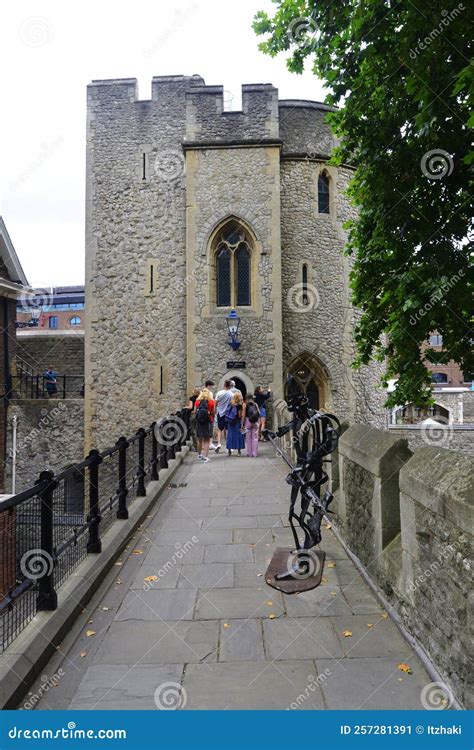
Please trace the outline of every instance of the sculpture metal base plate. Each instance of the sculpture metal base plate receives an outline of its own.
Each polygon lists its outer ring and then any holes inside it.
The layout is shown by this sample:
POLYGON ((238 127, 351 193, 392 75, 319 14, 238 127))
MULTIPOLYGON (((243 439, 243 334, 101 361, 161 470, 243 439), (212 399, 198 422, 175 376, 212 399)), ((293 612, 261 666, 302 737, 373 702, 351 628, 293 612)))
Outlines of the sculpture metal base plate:
POLYGON ((278 547, 275 551, 265 574, 265 580, 268 585, 287 594, 297 593, 310 590, 320 585, 323 573, 325 557, 325 552, 319 549, 299 550, 278 547))

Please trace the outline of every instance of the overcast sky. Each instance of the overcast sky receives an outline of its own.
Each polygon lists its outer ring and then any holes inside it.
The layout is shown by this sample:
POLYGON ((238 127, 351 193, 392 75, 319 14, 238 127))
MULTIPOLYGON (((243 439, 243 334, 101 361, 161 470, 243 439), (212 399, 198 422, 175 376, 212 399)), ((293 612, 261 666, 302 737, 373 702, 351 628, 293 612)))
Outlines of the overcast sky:
POLYGON ((233 109, 240 109, 242 83, 269 82, 278 87, 280 98, 324 99, 322 85, 310 71, 301 76, 287 72, 284 56, 273 60, 257 50, 258 40, 251 27, 252 19, 258 9, 272 10, 271 0, 176 0, 172 2, 136 0, 101 0, 70 4, 53 0, 23 0, 19 3, 3 3, 1 58, 2 84, 0 210, 30 283, 35 286, 84 283, 84 206, 86 86, 92 79, 134 77, 138 79, 140 99, 150 99, 152 75, 201 74, 208 84, 222 84, 233 109))

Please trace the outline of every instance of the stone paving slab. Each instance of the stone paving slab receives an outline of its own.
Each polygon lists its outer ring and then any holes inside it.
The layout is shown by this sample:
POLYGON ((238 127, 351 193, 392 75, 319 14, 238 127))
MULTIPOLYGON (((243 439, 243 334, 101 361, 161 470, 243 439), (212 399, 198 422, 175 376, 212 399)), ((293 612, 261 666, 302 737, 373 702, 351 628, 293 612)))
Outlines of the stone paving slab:
POLYGON ((264 586, 264 578, 265 568, 263 565, 256 563, 246 563, 240 562, 234 564, 234 587, 253 587, 256 585, 264 586))
POLYGON ((206 563, 223 563, 227 562, 231 563, 238 562, 254 562, 253 550, 250 544, 228 544, 226 545, 211 545, 206 547, 204 559, 206 563))
POLYGON ((198 543, 189 546, 184 550, 180 542, 178 546, 163 546, 153 544, 146 553, 143 559, 143 566, 150 565, 160 567, 170 561, 179 559, 176 556, 179 551, 183 556, 179 561, 188 564, 198 564, 203 562, 204 556, 205 546, 198 543))
POLYGON ((411 657, 410 664, 414 674, 408 675, 398 669, 399 660, 388 657, 368 657, 356 659, 345 659, 338 661, 317 659, 316 664, 319 675, 328 670, 331 674, 321 686, 328 705, 332 710, 356 710, 363 709, 380 710, 423 709, 420 698, 423 687, 432 681, 427 675, 422 665, 416 657, 411 657))
POLYGON ((345 655, 330 618, 300 618, 296 619, 289 617, 263 621, 264 635, 267 653, 270 659, 283 660, 326 658, 340 659, 345 655))
POLYGON ((178 544, 185 544, 190 541, 195 536, 198 544, 205 545, 228 544, 232 542, 232 529, 225 529, 217 530, 209 531, 201 531, 197 532, 181 531, 176 531, 160 532, 155 535, 153 540, 155 545, 174 546, 178 544))
POLYGON ((226 563, 211 563, 199 565, 185 565, 181 566, 180 576, 177 585, 178 588, 189 588, 193 589, 212 588, 232 588, 234 584, 234 568, 232 564, 226 563))
POLYGON ((254 661, 265 661, 265 654, 263 642, 262 624, 260 620, 254 619, 247 619, 239 620, 230 619, 221 622, 219 662, 254 661))
POLYGON ((234 529, 233 538, 234 543, 257 544, 257 543, 272 542, 273 540, 271 532, 269 529, 255 528, 246 528, 242 529, 238 528, 239 529, 234 529))
POLYGON ((154 698, 155 692, 160 685, 172 682, 179 683, 183 669, 183 665, 170 665, 158 667, 149 665, 128 667, 124 666, 101 665, 89 667, 70 706, 73 710, 157 710, 154 698))
POLYGON ((200 590, 195 613, 195 619, 238 618, 254 618, 267 617, 271 614, 277 616, 282 615, 284 611, 281 593, 262 585, 262 591, 257 588, 239 588, 237 594, 235 589, 200 590))
POLYGON ((122 604, 116 616, 116 620, 170 620, 193 620, 193 610, 197 594, 196 590, 178 589, 162 589, 164 590, 131 591, 126 594, 122 604))
POLYGON ((290 617, 324 617, 332 615, 351 615, 351 609, 343 596, 340 588, 336 586, 329 586, 323 587, 321 586, 315 589, 297 594, 291 595, 283 594, 284 603, 287 612, 290 617))
POLYGON ((401 635, 398 629, 388 617, 382 617, 379 612, 375 615, 352 615, 348 617, 334 617, 330 618, 345 655, 349 658, 395 656, 402 662, 409 660, 413 649, 401 635), (352 637, 345 637, 343 633, 348 630, 352 633, 352 637))
POLYGON ((216 661, 219 635, 219 621, 181 621, 175 622, 128 620, 112 623, 94 658, 94 663, 103 664, 163 664, 216 661))
MULTIPOLYGON (((314 685, 313 679, 317 673, 314 661, 282 661, 277 664, 245 662, 235 663, 220 663, 209 665, 189 665, 186 670, 183 682, 187 695, 186 710, 193 709, 288 709, 300 694, 305 697, 299 706, 299 710, 320 710, 325 708, 322 695, 318 685, 313 691, 308 685, 314 685)), ((268 727, 271 747, 271 722, 268 727)))

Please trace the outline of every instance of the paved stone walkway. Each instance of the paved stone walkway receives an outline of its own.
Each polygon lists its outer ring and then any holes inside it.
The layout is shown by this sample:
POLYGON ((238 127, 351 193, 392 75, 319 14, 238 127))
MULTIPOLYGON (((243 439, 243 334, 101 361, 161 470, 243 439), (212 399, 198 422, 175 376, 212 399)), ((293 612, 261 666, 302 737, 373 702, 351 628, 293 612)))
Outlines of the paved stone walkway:
MULTIPOLYGON (((266 444, 258 458, 212 456, 209 465, 197 461, 195 452, 188 455, 173 481, 181 487, 167 489, 163 497, 68 637, 45 671, 45 678, 60 673, 59 687, 49 689, 37 704, 38 709, 152 709, 181 701, 186 709, 421 709, 420 694, 423 686, 432 681, 329 530, 325 530, 322 547, 328 554, 322 586, 309 592, 288 597, 265 585, 264 572, 276 546, 291 545, 291 535, 287 524, 288 488, 284 481, 285 465, 266 444), (408 663, 413 673, 408 675, 398 669, 399 663, 408 663)), ((41 679, 30 691, 36 695, 41 679)))

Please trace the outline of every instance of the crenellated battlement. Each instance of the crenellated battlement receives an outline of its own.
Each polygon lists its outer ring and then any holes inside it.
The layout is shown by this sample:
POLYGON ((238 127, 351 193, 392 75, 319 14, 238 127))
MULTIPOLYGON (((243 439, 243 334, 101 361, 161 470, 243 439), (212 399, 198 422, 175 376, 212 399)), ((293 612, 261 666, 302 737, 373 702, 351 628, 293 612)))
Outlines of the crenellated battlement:
POLYGON ((220 85, 206 85, 203 78, 198 74, 189 76, 183 75, 154 76, 151 83, 151 99, 139 99, 137 79, 133 78, 123 78, 108 80, 94 80, 88 87, 88 105, 90 111, 109 120, 113 109, 115 127, 129 130, 136 114, 139 119, 142 140, 152 141, 151 133, 157 126, 155 115, 160 119, 161 126, 166 122, 174 125, 174 133, 184 146, 197 145, 282 142, 282 154, 288 156, 309 154, 326 158, 336 143, 325 120, 326 115, 332 108, 320 102, 297 100, 278 100, 278 89, 268 83, 242 84, 242 109, 238 111, 226 111, 224 107, 224 87, 220 85))
POLYGON ((204 86, 196 87, 186 93, 186 141, 191 142, 218 142, 258 140, 274 140, 279 138, 278 109, 278 91, 272 84, 248 84, 242 86, 242 111, 224 111, 224 86, 204 86))

